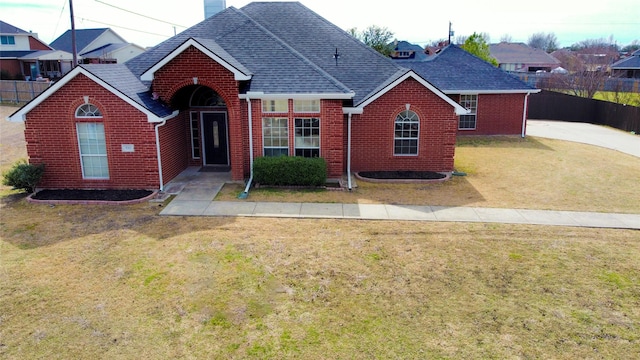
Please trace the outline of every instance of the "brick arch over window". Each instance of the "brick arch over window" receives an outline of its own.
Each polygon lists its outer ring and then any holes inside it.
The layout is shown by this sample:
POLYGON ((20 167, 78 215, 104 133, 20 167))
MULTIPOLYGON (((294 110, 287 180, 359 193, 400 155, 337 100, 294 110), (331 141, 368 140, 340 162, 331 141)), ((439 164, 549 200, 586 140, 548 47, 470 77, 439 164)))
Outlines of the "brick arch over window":
POLYGON ((202 81, 198 81, 195 85, 193 79, 189 79, 178 83, 173 86, 169 92, 168 98, 169 102, 173 103, 175 96, 179 94, 182 89, 189 87, 194 87, 194 91, 197 88, 194 85, 198 87, 208 87, 221 97, 227 107, 233 107, 234 102, 233 100, 239 96, 236 94, 228 94, 224 92, 224 90, 215 84, 206 80, 202 81))
POLYGON ((75 100, 70 103, 68 109, 68 113, 71 118, 76 118, 76 114, 78 109, 83 105, 90 104, 96 107, 101 114, 101 116, 103 119, 108 117, 108 113, 102 103, 95 98, 91 97, 85 99, 84 97, 75 100))

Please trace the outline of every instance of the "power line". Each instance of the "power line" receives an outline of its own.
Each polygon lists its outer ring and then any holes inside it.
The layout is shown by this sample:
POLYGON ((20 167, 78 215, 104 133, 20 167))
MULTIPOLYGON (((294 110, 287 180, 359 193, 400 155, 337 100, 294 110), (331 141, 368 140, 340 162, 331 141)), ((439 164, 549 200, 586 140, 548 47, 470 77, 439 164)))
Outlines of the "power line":
POLYGON ((130 28, 112 24, 102 22, 90 19, 79 17, 79 19, 97 23, 99 24, 106 25, 112 27, 119 28, 146 34, 165 37, 167 38, 171 37, 171 35, 167 35, 156 33, 149 32, 141 30, 130 28))
POLYGON ((115 8, 119 10, 139 16, 143 17, 156 21, 175 26, 181 27, 186 29, 187 27, 185 26, 169 22, 159 19, 155 18, 142 14, 131 11, 105 2, 100 0, 95 0, 96 2, 115 8))

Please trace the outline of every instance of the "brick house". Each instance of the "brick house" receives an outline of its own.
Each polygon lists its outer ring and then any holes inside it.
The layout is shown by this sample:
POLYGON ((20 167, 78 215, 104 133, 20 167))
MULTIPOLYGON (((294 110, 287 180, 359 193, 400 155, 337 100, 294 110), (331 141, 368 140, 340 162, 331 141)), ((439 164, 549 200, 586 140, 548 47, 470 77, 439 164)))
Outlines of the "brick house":
POLYGON ((470 114, 467 110, 415 71, 379 54, 298 2, 252 3, 240 9, 230 7, 123 64, 90 64, 77 67, 31 102, 9 117, 14 121, 25 121, 25 134, 30 162, 47 164, 41 188, 99 188, 159 189, 189 166, 228 168, 234 181, 250 177, 254 157, 283 155, 326 158, 330 178, 357 171, 393 170, 452 171, 459 116, 470 114))
POLYGON ((528 85, 516 77, 498 68, 454 45, 439 47, 435 50, 428 48, 422 52, 417 52, 416 47, 406 42, 401 42, 395 47, 404 53, 413 52, 412 56, 405 58, 396 56, 394 60, 399 64, 412 70, 426 79, 448 96, 466 108, 470 110, 469 114, 459 116, 458 127, 458 135, 520 135, 524 137, 526 130, 526 123, 528 95, 541 91, 528 85))

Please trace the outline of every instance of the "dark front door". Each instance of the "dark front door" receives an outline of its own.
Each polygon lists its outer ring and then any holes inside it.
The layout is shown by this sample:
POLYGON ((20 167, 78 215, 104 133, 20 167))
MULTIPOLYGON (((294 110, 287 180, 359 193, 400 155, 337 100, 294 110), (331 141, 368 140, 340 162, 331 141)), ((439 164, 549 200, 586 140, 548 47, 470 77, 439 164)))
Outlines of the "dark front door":
POLYGON ((207 112, 202 114, 204 147, 205 160, 205 165, 229 165, 228 149, 227 112, 207 112))

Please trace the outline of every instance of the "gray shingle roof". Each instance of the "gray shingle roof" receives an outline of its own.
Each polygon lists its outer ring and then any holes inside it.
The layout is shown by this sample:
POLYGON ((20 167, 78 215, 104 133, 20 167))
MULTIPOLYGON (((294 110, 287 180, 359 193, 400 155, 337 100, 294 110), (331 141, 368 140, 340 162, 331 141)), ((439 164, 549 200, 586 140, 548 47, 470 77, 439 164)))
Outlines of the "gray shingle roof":
MULTIPOLYGON (((76 48, 78 52, 82 51, 86 47, 93 41, 106 31, 108 31, 108 28, 99 28, 97 29, 80 29, 76 30, 76 48)), ((72 47, 72 35, 71 30, 67 30, 66 32, 52 42, 50 45, 53 49, 65 51, 71 53, 73 52, 72 47)))
POLYGON ((432 56, 422 61, 411 61, 405 60, 401 61, 402 65, 411 69, 445 93, 453 93, 463 91, 484 91, 491 92, 527 91, 535 89, 513 76, 475 56, 455 45, 450 45, 442 50, 439 54, 432 56))
POLYGON ((88 64, 80 66, 98 78, 114 87, 125 96, 148 109, 156 115, 160 117, 164 117, 169 115, 173 112, 169 107, 156 100, 153 100, 148 87, 140 81, 138 77, 131 72, 124 64, 88 64))
POLYGON ((634 52, 632 56, 628 57, 617 62, 612 65, 611 66, 612 69, 620 70, 625 69, 640 69, 640 50, 635 52, 634 52))
POLYGON ((30 34, 30 33, 14 26, 5 22, 0 20, 0 33, 5 34, 30 34))
POLYGON ((510 43, 503 42, 496 44, 492 44, 489 46, 491 55, 493 57, 501 64, 521 63, 524 64, 539 64, 560 65, 560 62, 555 58, 542 50, 533 48, 523 43, 510 43))
POLYGON ((269 3, 252 3, 238 10, 230 7, 151 49, 126 63, 134 74, 140 75, 159 62, 181 44, 190 38, 195 39, 215 52, 214 46, 219 46, 233 59, 241 64, 254 75, 246 90, 267 93, 299 93, 330 94, 355 92, 354 103, 362 101, 382 83, 389 81, 389 77, 396 76, 401 67, 360 42, 347 33, 297 2, 273 2, 269 3), (334 55, 337 50, 340 55, 337 64, 334 55), (210 40, 209 46, 204 39, 210 40))

